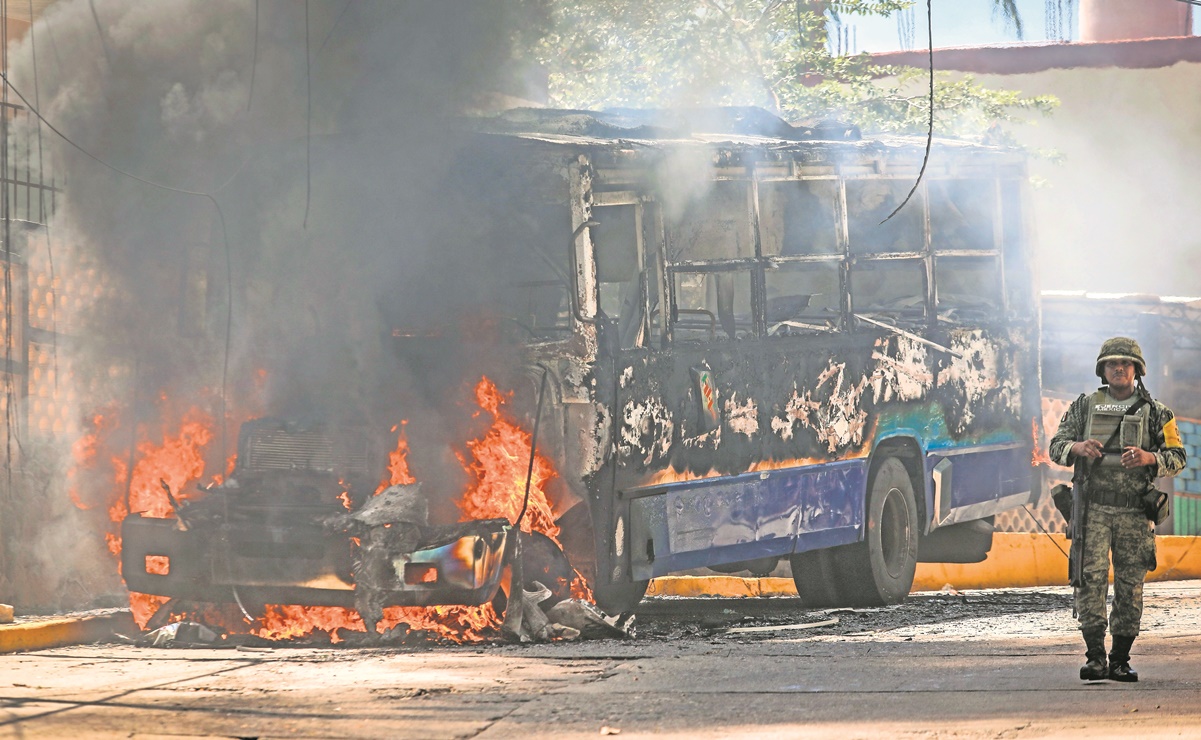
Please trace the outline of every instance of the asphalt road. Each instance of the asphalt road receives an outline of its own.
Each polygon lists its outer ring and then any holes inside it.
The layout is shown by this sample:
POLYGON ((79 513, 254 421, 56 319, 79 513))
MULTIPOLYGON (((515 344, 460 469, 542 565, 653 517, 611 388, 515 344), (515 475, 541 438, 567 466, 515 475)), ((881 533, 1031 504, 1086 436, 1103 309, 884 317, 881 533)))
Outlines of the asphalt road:
POLYGON ((1201 735, 1201 581, 1149 584, 1143 634, 1135 644, 1133 664, 1143 678, 1138 684, 1085 683, 1076 678, 1082 655, 1066 589, 1034 589, 917 595, 901 606, 879 610, 822 612, 802 610, 795 599, 662 599, 643 602, 635 639, 537 645, 424 646, 396 648, 276 648, 265 651, 141 648, 122 645, 91 645, 0 657, 0 737, 182 737, 561 738, 617 734, 623 737, 864 737, 1028 738, 1033 737, 1193 737, 1201 735))

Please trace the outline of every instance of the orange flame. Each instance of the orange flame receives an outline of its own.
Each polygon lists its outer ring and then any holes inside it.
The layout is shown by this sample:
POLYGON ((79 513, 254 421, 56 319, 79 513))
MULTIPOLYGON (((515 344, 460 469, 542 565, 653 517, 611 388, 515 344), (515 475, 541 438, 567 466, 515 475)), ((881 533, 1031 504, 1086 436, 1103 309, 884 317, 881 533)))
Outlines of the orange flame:
MULTIPOLYGON (((178 500, 185 500, 187 487, 200 479, 205 469, 203 452, 213 439, 213 419, 197 409, 190 410, 175 435, 164 434, 160 442, 138 441, 132 466, 120 443, 106 446, 106 440, 118 427, 115 413, 109 410, 92 418, 91 430, 74 444, 70 495, 80 509, 91 507, 77 485, 82 471, 106 465, 111 471, 107 508, 110 519, 118 524, 133 511, 153 517, 169 517, 174 512, 161 483, 165 481, 178 500)), ((504 413, 506 398, 486 376, 475 387, 476 403, 492 420, 482 437, 466 442, 467 451, 458 456, 472 481, 458 503, 462 521, 503 517, 512 522, 523 508, 532 437, 504 413)), ((204 618, 233 631, 247 631, 268 639, 295 639, 319 630, 329 633, 332 642, 340 642, 340 630, 364 631, 363 621, 353 609, 270 605, 262 617, 249 627, 240 617, 205 612, 204 618)), ((456 642, 477 641, 496 634, 502 620, 490 604, 481 606, 393 607, 384 610, 381 632, 402 623, 442 639, 456 642)), ((545 487, 558 476, 548 459, 537 454, 530 484, 529 501, 521 529, 541 532, 557 541, 559 531, 545 487)), ((381 482, 377 493, 392 485, 416 482, 408 464, 409 444, 403 422, 392 430, 398 433, 397 447, 389 455, 387 477, 381 482)), ((169 599, 154 595, 130 593, 131 612, 142 627, 169 599)), ((164 573, 170 562, 154 556, 146 562, 148 572, 164 573)), ((105 535, 113 555, 120 556, 121 540, 116 532, 105 535)), ((592 597, 579 577, 571 586, 576 598, 592 597)), ((225 473, 232 471, 235 457, 229 458, 225 473)), ((171 613, 170 622, 187 616, 171 613)))
POLYGON ((416 482, 416 478, 411 475, 407 460, 409 449, 408 441, 404 429, 408 421, 402 421, 399 425, 392 428, 393 433, 399 430, 397 447, 389 453, 388 476, 380 484, 375 492, 376 496, 391 485, 406 485, 416 482))
POLYGON ((1048 453, 1040 448, 1040 432, 1038 419, 1032 419, 1032 453, 1031 466, 1048 465, 1053 462, 1048 453))
MULTIPOLYGON (((533 437, 500 413, 504 399, 490 379, 483 377, 476 388, 476 396, 480 406, 494 417, 492 425, 482 438, 466 443, 475 462, 468 463, 460 456, 466 470, 474 476, 475 482, 463 495, 459 504, 462 521, 495 518, 504 518, 514 522, 522 510, 533 437)), ((537 531, 557 540, 559 530, 544 489, 545 484, 558 475, 551 464, 544 456, 537 455, 529 485, 529 505, 520 525, 523 531, 537 531)))
POLYGON ((173 510, 161 483, 166 482, 178 499, 185 498, 181 491, 189 484, 203 477, 205 466, 203 450, 212 440, 212 419, 197 409, 192 409, 188 414, 177 437, 165 437, 159 446, 146 440, 138 445, 139 459, 134 468, 129 489, 129 509, 134 512, 141 512, 151 517, 169 517, 173 510))

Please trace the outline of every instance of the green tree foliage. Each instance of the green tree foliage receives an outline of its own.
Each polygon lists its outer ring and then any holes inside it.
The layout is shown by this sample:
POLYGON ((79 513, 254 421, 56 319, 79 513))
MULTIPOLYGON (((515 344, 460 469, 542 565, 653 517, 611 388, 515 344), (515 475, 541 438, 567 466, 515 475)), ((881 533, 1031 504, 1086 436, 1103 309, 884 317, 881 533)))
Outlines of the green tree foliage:
MULTIPOLYGON (((929 114, 928 69, 873 66, 868 55, 836 56, 830 53, 825 23, 829 15, 887 15, 915 4, 913 0, 847 0, 840 2, 796 0, 530 0, 538 4, 546 23, 535 38, 527 37, 526 54, 549 72, 550 104, 572 108, 752 105, 767 108, 790 120, 836 119, 857 123, 869 131, 925 132, 929 114)), ((1018 93, 985 89, 968 76, 952 81, 939 74, 935 97, 935 132, 944 135, 979 135, 1029 111, 1047 111, 1057 103, 1051 97, 1025 97, 1018 93)), ((1020 18, 1011 0, 995 0, 995 8, 1021 34, 1020 18)))

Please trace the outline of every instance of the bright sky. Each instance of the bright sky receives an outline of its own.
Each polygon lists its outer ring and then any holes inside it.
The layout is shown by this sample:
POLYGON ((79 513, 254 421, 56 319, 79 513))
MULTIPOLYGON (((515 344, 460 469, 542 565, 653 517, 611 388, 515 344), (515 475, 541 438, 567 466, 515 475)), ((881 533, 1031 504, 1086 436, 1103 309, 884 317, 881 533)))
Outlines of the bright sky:
MULTIPOLYGON (((1000 14, 994 14, 993 0, 931 0, 935 47, 967 46, 1012 43, 1019 41, 1013 29, 1000 14)), ((1078 36, 1077 16, 1079 3, 1068 0, 1016 0, 1024 27, 1023 42, 1039 42, 1051 39, 1074 38, 1078 36), (1064 28, 1058 36, 1047 31, 1047 8, 1053 4, 1065 8, 1064 28)), ((898 18, 845 16, 841 19, 848 29, 844 46, 853 47, 842 51, 859 52, 879 52, 903 49, 898 18)), ((918 0, 916 5, 902 14, 912 21, 913 48, 921 49, 927 46, 926 0, 918 0)), ((1194 13, 1194 35, 1201 24, 1201 13, 1194 13)))

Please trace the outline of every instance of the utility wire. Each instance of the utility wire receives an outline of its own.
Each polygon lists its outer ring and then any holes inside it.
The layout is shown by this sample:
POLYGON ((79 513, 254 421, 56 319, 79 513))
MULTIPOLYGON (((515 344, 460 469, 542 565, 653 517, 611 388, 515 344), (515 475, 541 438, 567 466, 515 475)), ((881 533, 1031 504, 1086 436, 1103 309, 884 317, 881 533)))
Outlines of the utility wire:
MULTIPOLYGON (((10 180, 8 171, 9 157, 9 122, 7 89, 0 96, 2 120, 0 120, 0 140, 4 149, 0 153, 0 182, 3 186, 3 203, 0 207, 3 219, 3 243, 5 258, 4 272, 5 364, 5 414, 7 495, 11 498, 13 494, 13 457, 12 450, 16 417, 16 385, 13 370, 12 351, 16 342, 14 331, 13 290, 12 272, 14 267, 11 234, 10 191, 14 177, 10 180)), ((8 68, 7 0, 0 0, 0 67, 8 68)))
POLYGON ((933 133, 935 94, 932 25, 932 0, 927 0, 928 46, 929 88, 929 108, 928 131, 924 157, 916 181, 906 197, 895 210, 879 223, 883 224, 895 216, 910 200, 918 188, 926 170, 931 150, 933 133))
POLYGON ((322 41, 322 42, 318 49, 316 56, 320 56, 330 38, 334 33, 351 4, 351 0, 346 0, 337 17, 322 41))
POLYGON ((1044 527, 1038 519, 1030 510, 1027 505, 1023 505, 1022 507, 1034 522, 1039 529, 1065 557, 1070 559, 1068 553, 1063 550, 1058 543, 1044 527))
POLYGON ((249 85, 247 104, 247 112, 249 112, 251 107, 251 102, 253 98, 253 93, 258 54, 259 26, 259 0, 255 0, 255 15, 252 64, 249 85))
POLYGON ((98 32, 98 36, 107 64, 111 69, 112 61, 109 49, 106 42, 102 25, 95 7, 94 0, 89 0, 89 5, 94 22, 98 32))
POLYGON ((312 112, 310 55, 309 46, 309 1, 305 0, 305 44, 306 66, 306 104, 307 108, 306 119, 306 195, 303 228, 307 229, 307 221, 310 207, 311 189, 311 132, 312 112))

